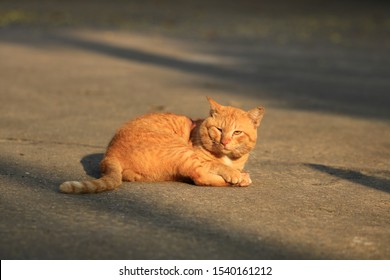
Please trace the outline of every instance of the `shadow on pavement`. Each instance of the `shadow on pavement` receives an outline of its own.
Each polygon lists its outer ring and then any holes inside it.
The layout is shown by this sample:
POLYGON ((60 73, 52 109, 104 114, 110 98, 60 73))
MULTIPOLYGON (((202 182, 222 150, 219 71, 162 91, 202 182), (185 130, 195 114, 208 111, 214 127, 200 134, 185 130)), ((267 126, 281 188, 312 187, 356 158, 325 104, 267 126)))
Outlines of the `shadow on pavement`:
MULTIPOLYGON (((351 181, 355 183, 386 192, 390 193, 390 180, 385 178, 381 178, 376 176, 363 174, 361 171, 357 171, 343 168, 329 166, 321 164, 314 164, 310 163, 305 165, 311 168, 333 176, 339 177, 339 178, 351 181)), ((97 153, 95 154, 90 154, 83 157, 80 161, 87 175, 96 178, 100 178, 99 164, 105 154, 101 153, 97 153)))
MULTIPOLYGON (((116 58, 175 70, 216 79, 222 82, 234 83, 251 87, 255 89, 247 92, 240 91, 240 94, 247 94, 276 101, 276 106, 362 117, 390 120, 390 113, 388 109, 390 105, 390 83, 387 78, 390 71, 388 64, 390 60, 388 56, 376 56, 368 52, 335 51, 326 49, 310 51, 304 48, 298 51, 291 51, 288 46, 283 48, 259 47, 248 48, 247 45, 238 43, 232 48, 222 43, 214 43, 214 49, 209 50, 213 55, 233 58, 238 64, 233 67, 225 67, 221 65, 197 61, 192 61, 149 52, 134 48, 118 46, 107 42, 84 38, 64 32, 47 32, 40 40, 32 40, 25 36, 1 36, 0 41, 9 41, 25 45, 37 45, 56 44, 85 50, 116 58)), ((222 90, 231 91, 227 84, 222 90)), ((196 47, 196 41, 191 44, 196 47)))
POLYGON ((362 185, 371 188, 385 192, 390 193, 390 180, 385 178, 381 178, 376 176, 363 174, 362 172, 353 170, 319 164, 304 164, 311 168, 330 175, 362 185))
POLYGON ((100 178, 100 170, 99 166, 102 159, 103 159, 104 155, 103 153, 96 153, 94 154, 90 154, 83 157, 80 162, 82 164, 83 168, 87 175, 96 178, 100 178))
MULTIPOLYGON (((289 244, 276 240, 263 240, 244 232, 225 226, 216 226, 211 217, 190 216, 182 212, 178 205, 164 207, 144 197, 130 191, 121 190, 93 195, 66 195, 57 192, 58 184, 62 181, 57 178, 53 179, 53 173, 23 164, 11 165, 6 162, 0 162, 0 169, 12 188, 5 190, 0 185, 0 189, 3 194, 0 198, 0 211, 3 213, 0 218, 0 232, 10 232, 5 239, 4 235, 0 241, 0 255, 2 259, 310 259, 327 258, 326 254, 318 256, 301 248, 296 244, 289 244), (24 177, 25 170, 34 170, 35 177, 24 177), (22 203, 6 197, 17 195, 13 192, 18 193, 22 203), (114 241, 106 236, 115 236, 114 241), (141 230, 142 234, 131 230, 141 230)), ((99 159, 100 153, 85 157, 85 161, 95 162, 99 159)), ((60 175, 61 178, 68 176, 60 175)))

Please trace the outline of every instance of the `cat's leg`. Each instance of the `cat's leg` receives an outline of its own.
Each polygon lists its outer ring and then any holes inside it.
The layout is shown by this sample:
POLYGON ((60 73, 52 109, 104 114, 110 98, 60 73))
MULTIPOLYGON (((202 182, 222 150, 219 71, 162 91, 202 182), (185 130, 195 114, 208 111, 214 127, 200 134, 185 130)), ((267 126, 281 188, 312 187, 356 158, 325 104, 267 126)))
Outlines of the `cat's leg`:
POLYGON ((210 168, 210 172, 221 176, 225 181, 231 184, 235 185, 241 182, 242 178, 241 172, 240 171, 227 166, 222 164, 212 164, 212 166, 210 168))
POLYGON ((143 177, 139 174, 130 169, 124 169, 122 173, 122 180, 125 181, 133 182, 136 181, 143 181, 142 179, 143 177))
POLYGON ((199 167, 195 170, 191 176, 191 180, 192 179, 196 185, 211 186, 235 186, 244 187, 249 186, 252 182, 250 178, 248 173, 243 173, 238 170, 229 167, 221 164, 212 164, 212 167, 199 167))
POLYGON ((204 168, 199 168, 193 172, 190 177, 196 185, 201 186, 209 186, 222 187, 231 186, 231 184, 225 181, 225 179, 218 175, 209 172, 209 170, 204 168))
POLYGON ((248 173, 244 172, 241 172, 241 171, 222 164, 213 163, 210 168, 210 172, 221 176, 224 180, 232 185, 243 187, 249 186, 252 182, 250 178, 248 173))

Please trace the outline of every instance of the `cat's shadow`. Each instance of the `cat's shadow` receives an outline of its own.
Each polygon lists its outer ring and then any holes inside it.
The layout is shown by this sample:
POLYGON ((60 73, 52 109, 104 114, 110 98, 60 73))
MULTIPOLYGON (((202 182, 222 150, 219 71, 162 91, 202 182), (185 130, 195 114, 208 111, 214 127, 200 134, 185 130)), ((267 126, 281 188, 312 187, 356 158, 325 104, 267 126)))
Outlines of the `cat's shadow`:
POLYGON ((104 154, 102 153, 97 153, 93 154, 90 154, 83 157, 80 162, 82 164, 83 168, 87 175, 88 175, 95 178, 99 178, 100 176, 100 170, 99 165, 104 156, 104 154))

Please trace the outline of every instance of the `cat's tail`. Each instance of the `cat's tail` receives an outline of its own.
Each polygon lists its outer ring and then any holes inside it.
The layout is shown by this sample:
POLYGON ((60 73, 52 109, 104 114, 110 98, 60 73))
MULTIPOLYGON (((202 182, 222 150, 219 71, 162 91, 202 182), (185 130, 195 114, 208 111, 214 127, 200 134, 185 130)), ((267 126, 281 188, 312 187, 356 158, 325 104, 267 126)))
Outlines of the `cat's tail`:
POLYGON ((115 189, 121 184, 122 180, 122 168, 118 160, 111 158, 105 158, 101 163, 101 167, 103 175, 100 179, 91 180, 87 181, 69 181, 65 182, 60 185, 60 191, 64 193, 82 194, 85 193, 96 193, 115 189))

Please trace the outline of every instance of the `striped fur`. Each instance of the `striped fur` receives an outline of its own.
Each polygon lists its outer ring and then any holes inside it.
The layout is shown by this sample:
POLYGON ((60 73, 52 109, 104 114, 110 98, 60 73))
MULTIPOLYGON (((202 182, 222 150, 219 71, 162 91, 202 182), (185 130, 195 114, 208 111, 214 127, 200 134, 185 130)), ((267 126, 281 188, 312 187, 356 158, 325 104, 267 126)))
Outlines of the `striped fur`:
POLYGON ((101 163, 101 168, 103 175, 100 179, 78 182, 80 181, 67 181, 60 185, 60 191, 64 193, 73 193, 77 194, 88 193, 96 193, 109 190, 112 190, 116 188, 121 184, 122 180, 122 171, 120 163, 115 159, 105 158, 101 163))
POLYGON ((83 182, 69 181, 61 184, 60 191, 66 193, 96 193, 114 189, 120 186, 122 181, 191 181, 197 185, 208 186, 247 186, 252 183, 248 173, 242 171, 247 160, 250 152, 255 146, 257 138, 257 130, 264 113, 264 108, 257 108, 247 112, 237 108, 221 105, 209 98, 211 108, 209 117, 203 120, 193 121, 187 117, 168 113, 154 113, 139 117, 127 123, 119 129, 109 144, 104 158, 101 163, 102 178, 83 182))

